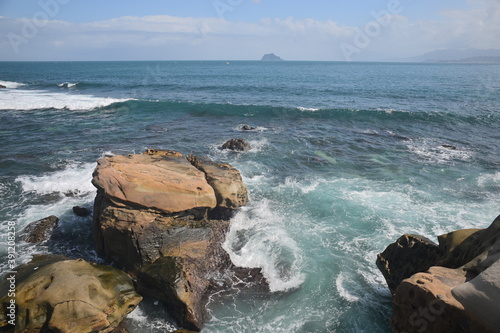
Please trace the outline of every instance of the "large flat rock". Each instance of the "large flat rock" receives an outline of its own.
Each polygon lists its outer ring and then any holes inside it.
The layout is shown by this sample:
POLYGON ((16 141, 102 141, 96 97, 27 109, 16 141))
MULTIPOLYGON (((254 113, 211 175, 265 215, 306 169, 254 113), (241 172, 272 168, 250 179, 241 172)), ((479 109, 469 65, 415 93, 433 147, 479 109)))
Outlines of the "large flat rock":
POLYGON ((205 174, 194 167, 185 157, 178 153, 172 152, 163 155, 151 153, 141 154, 134 154, 123 156, 119 155, 100 159, 94 173, 92 182, 98 189, 102 189, 107 197, 115 203, 135 207, 145 207, 155 209, 167 213, 174 213, 199 208, 214 208, 217 203, 214 190, 206 181, 205 174))

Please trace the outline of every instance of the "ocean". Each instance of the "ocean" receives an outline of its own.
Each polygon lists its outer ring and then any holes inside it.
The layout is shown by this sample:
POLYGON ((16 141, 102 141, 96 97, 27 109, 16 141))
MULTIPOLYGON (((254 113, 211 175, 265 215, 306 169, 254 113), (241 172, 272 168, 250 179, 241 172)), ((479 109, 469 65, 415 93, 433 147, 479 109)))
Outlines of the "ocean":
MULTIPOLYGON (((350 332, 390 332, 391 296, 375 263, 377 255, 404 233, 417 233, 436 241, 436 236, 459 228, 486 228, 500 212, 500 65, 472 64, 217 61, 143 62, 0 62, 0 97, 0 268, 7 271, 8 222, 15 222, 18 235, 28 223, 53 214, 61 219, 56 240, 36 246, 16 241, 16 264, 28 262, 34 253, 55 253, 102 263, 95 252, 91 230, 91 217, 76 217, 71 210, 76 205, 91 208, 96 191, 90 181, 97 160, 107 154, 141 153, 147 148, 162 148, 208 156, 215 160, 228 162, 240 170, 249 190, 250 203, 234 216, 224 247, 236 265, 262 268, 271 292, 229 291, 225 298, 213 297, 207 306, 212 317, 202 332, 291 332, 295 333, 350 332), (218 149, 230 138, 245 138, 254 149, 243 154, 218 149)), ((158 301, 147 297, 126 321, 130 332, 170 332, 177 327, 158 301)))

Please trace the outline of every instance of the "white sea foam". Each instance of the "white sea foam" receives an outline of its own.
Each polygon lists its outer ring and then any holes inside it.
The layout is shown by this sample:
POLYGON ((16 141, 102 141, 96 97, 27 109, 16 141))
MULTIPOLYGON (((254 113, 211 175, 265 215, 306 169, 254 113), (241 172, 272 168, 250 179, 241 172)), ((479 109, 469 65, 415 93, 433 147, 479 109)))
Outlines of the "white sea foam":
POLYGON ((409 151, 419 156, 424 163, 439 164, 443 164, 448 163, 454 161, 468 161, 474 156, 474 152, 466 149, 462 149, 455 147, 454 149, 435 143, 434 140, 426 140, 412 142, 407 145, 409 151))
POLYGON ((481 174, 478 178, 477 180, 478 186, 483 187, 495 185, 500 185, 500 172, 496 171, 498 172, 496 172, 492 174, 481 174))
POLYGON ((230 256, 233 263, 237 266, 251 268, 261 268, 272 292, 282 291, 297 288, 305 281, 305 275, 301 272, 302 260, 302 255, 301 251, 295 242, 287 233, 282 216, 272 208, 270 203, 265 199, 251 206, 243 209, 233 217, 230 230, 223 246, 230 256))
POLYGON ((285 180, 284 187, 290 188, 294 191, 299 190, 304 194, 310 193, 311 192, 315 190, 321 183, 320 181, 316 179, 310 180, 309 181, 305 180, 300 181, 292 177, 287 177, 285 180))
POLYGON ((261 138, 263 139, 250 140, 248 141, 250 145, 253 148, 248 152, 256 153, 261 151, 266 148, 265 147, 269 145, 269 142, 267 138, 261 138))
POLYGON ((311 108, 301 107, 297 107, 298 110, 305 112, 313 112, 321 110, 318 108, 311 108))
POLYGON ((336 283, 336 287, 341 297, 348 301, 352 303, 357 302, 359 301, 359 297, 354 295, 344 286, 344 282, 345 278, 343 273, 341 273, 337 276, 336 283))
POLYGON ((114 103, 127 101, 132 99, 124 99, 106 98, 87 95, 73 94, 68 92, 64 93, 56 93, 40 90, 8 90, 4 91, 0 90, 0 110, 23 110, 46 109, 51 108, 58 109, 81 110, 85 110, 108 106, 114 103))
POLYGON ((146 315, 139 304, 131 313, 127 315, 127 321, 132 321, 129 325, 133 326, 137 326, 138 330, 140 328, 141 332, 170 332, 175 331, 176 327, 172 325, 172 324, 165 320, 159 319, 152 319, 150 316, 146 315))
POLYGON ((75 83, 65 82, 57 85, 60 87, 63 88, 71 88, 75 87, 78 83, 75 83))
POLYGON ((45 174, 41 176, 33 176, 25 175, 17 177, 16 181, 20 182, 24 191, 28 192, 33 191, 39 194, 61 193, 62 195, 72 194, 70 195, 87 193, 95 191, 95 187, 91 184, 92 174, 95 167, 95 163, 87 163, 85 164, 70 164, 66 169, 45 174))
POLYGON ((0 85, 4 86, 9 89, 14 89, 18 88, 22 86, 25 86, 25 84, 17 82, 8 81, 4 81, 0 80, 0 85))

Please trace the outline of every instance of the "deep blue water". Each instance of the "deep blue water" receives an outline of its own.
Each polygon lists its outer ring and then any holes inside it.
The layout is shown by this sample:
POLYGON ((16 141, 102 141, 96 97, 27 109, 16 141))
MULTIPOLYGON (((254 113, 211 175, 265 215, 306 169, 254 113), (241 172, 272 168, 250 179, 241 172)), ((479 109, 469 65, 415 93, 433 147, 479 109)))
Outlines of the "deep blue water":
MULTIPOLYGON (((390 332, 390 295, 375 265, 376 255, 403 233, 419 233, 435 240, 437 235, 460 228, 487 227, 500 212, 500 65, 302 62, 171 62, 60 62, 52 63, 0 62, 0 83, 8 88, 0 90, 0 214, 2 233, 0 256, 5 259, 7 222, 15 221, 19 232, 29 222, 53 214, 59 216, 63 235, 56 243, 35 247, 17 241, 18 263, 29 261, 31 254, 53 252, 100 262, 93 250, 90 218, 74 217, 70 209, 75 205, 91 206, 95 191, 90 182, 95 161, 106 153, 125 154, 152 148, 162 148, 203 155, 231 163, 240 170, 250 191, 251 203, 234 217, 225 247, 236 264, 262 268, 273 292, 261 294, 235 293, 225 300, 215 299, 208 305, 213 318, 202 332, 390 332), (218 149, 225 140, 238 137, 246 138, 254 148, 248 153, 236 154, 218 149), (243 123, 256 127, 254 131, 241 131, 243 123)), ((163 332, 173 330, 175 325, 156 301, 148 299, 127 319, 131 332, 163 332)))

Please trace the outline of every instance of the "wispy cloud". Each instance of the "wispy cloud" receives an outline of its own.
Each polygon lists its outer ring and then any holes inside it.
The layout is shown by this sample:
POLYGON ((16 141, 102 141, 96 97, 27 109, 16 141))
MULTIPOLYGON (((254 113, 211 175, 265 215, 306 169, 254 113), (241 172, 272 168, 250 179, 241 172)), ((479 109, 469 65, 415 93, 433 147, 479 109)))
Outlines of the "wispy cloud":
MULTIPOLYGON (((263 53, 274 52, 287 59, 312 60, 345 60, 340 47, 341 43, 351 43, 363 27, 341 25, 331 20, 323 21, 312 19, 278 19, 268 18, 255 22, 239 22, 223 20, 219 18, 199 18, 159 15, 141 17, 129 16, 88 23, 74 23, 52 20, 41 23, 28 19, 15 19, 0 17, 0 60, 65 60, 186 59, 259 59, 263 53), (14 48, 13 41, 18 43, 14 48)), ((411 56, 438 48, 457 47, 496 48, 500 34, 500 0, 470 0, 471 9, 453 10, 441 13, 442 21, 410 21, 403 13, 390 16, 390 24, 383 27, 362 51, 353 55, 354 60, 384 59, 411 56)))

